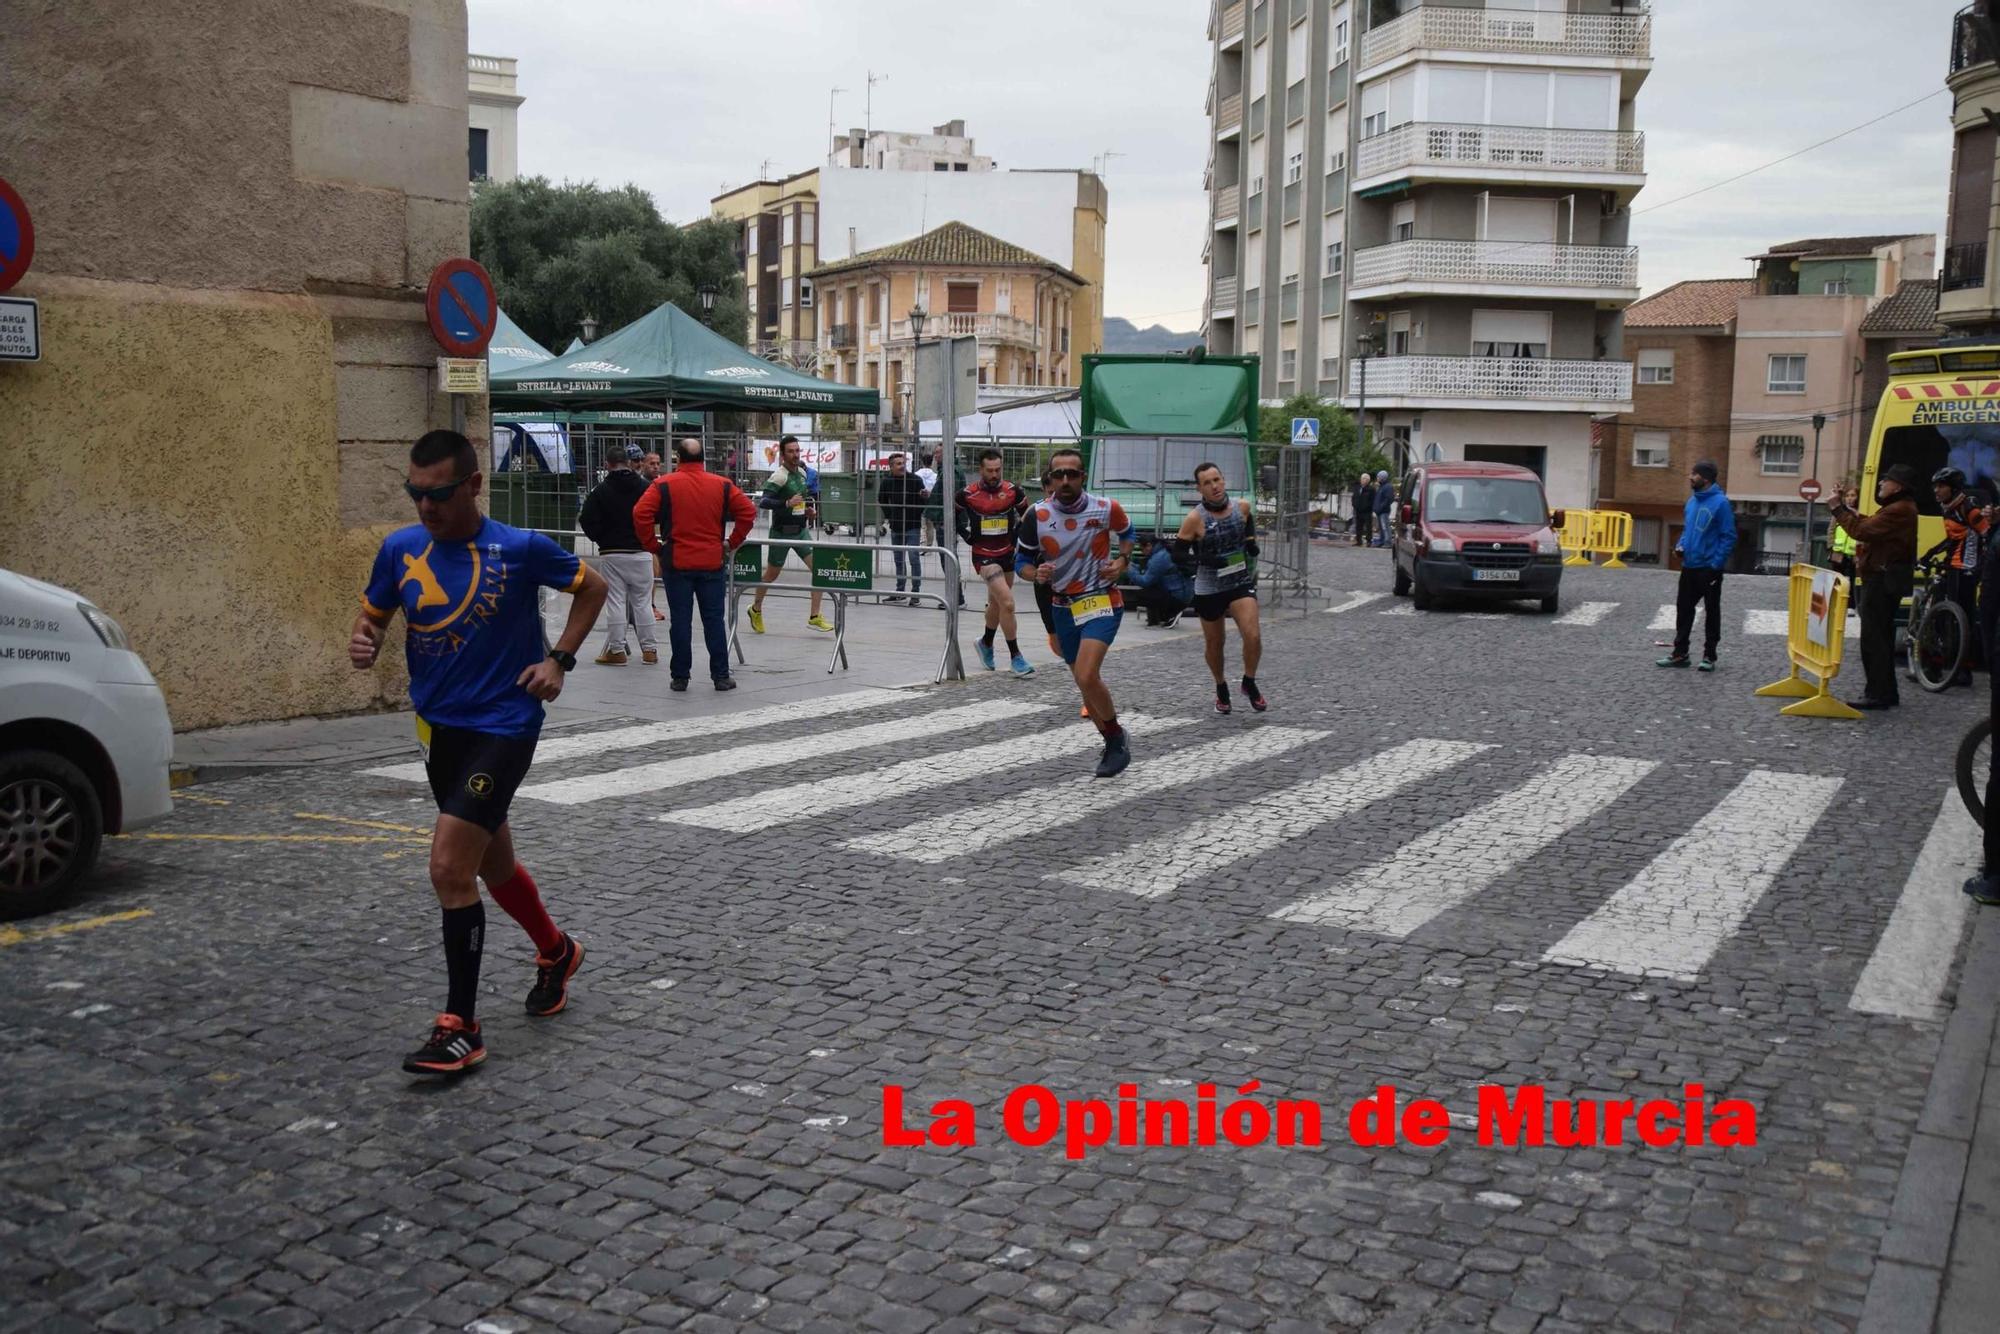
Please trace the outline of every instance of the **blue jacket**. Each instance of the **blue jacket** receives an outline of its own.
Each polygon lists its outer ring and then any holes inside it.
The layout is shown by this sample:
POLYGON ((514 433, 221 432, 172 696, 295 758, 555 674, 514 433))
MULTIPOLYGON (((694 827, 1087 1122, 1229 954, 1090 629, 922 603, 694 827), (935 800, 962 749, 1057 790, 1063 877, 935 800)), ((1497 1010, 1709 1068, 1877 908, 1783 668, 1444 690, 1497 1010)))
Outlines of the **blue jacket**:
POLYGON ((1679 544, 1683 557, 1683 568, 1724 570, 1736 543, 1737 533, 1732 507, 1720 485, 1712 483, 1703 491, 1690 493, 1684 512, 1684 528, 1679 544))
POLYGON ((1134 583, 1141 588, 1158 586, 1181 603, 1192 601, 1192 584, 1188 576, 1176 566, 1165 543, 1158 544, 1143 568, 1134 574, 1134 583))
POLYGON ((1376 494, 1374 500, 1374 512, 1379 515, 1385 515, 1391 513, 1394 507, 1396 497, 1394 481, 1381 481, 1376 483, 1376 494))

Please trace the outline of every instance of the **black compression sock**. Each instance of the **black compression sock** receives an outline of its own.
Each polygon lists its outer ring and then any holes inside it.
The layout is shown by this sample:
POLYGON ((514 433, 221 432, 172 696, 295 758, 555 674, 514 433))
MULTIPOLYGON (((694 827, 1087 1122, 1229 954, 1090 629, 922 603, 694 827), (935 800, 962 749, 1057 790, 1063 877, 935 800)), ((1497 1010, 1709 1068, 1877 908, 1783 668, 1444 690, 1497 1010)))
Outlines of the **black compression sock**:
POLYGON ((992 628, 985 630, 982 636, 982 642, 986 647, 991 648, 994 643, 996 635, 996 630, 992 628))
POLYGON ((1225 682, 1219 681, 1215 683, 1215 691, 1217 699, 1222 702, 1228 702, 1230 698, 1230 693, 1229 688, 1225 682))
POLYGON ((484 910, 483 900, 464 907, 442 910, 443 935, 448 975, 448 997, 446 1011, 471 1024, 475 1019, 476 997, 483 940, 484 910))
POLYGON ((1246 675, 1241 678, 1242 688, 1247 695, 1256 697, 1259 693, 1254 677, 1246 675))
POLYGON ((1006 642, 1010 654, 1017 657, 1020 656, 1020 650, 1017 641, 1009 638, 1006 642))

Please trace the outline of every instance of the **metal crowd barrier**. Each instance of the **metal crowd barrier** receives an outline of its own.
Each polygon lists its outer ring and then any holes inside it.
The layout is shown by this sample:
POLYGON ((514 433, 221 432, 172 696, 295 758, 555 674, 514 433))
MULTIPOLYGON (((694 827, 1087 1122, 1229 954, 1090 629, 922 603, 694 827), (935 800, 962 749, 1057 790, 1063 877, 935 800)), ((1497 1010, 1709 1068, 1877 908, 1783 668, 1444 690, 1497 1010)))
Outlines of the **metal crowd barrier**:
POLYGON ((1787 651, 1791 666, 1788 677, 1755 690, 1756 696, 1794 699, 1779 712, 1787 716, 1853 720, 1863 715, 1831 694, 1830 687, 1840 668, 1844 650, 1849 581, 1836 571, 1795 563, 1789 575, 1787 651), (1817 678, 1816 687, 1805 680, 1805 672, 1817 678))
POLYGON ((1559 534, 1559 545, 1567 555, 1564 566, 1587 566, 1593 564, 1592 555, 1608 556, 1602 568, 1627 568, 1620 556, 1632 547, 1633 517, 1627 512, 1573 509, 1564 511, 1564 523, 1559 534))
POLYGON ((742 566, 755 571, 755 577, 747 583, 738 579, 742 553, 754 547, 761 558, 763 547, 774 539, 754 538, 730 554, 727 563, 727 638, 738 664, 748 663, 739 630, 739 607, 742 594, 763 588, 767 596, 809 597, 816 591, 835 600, 834 645, 826 672, 849 668, 846 646, 848 602, 852 599, 871 597, 879 602, 883 595, 873 588, 878 553, 913 553, 919 561, 925 553, 937 556, 945 585, 944 593, 909 592, 888 594, 938 606, 945 614, 945 642, 935 682, 966 679, 960 643, 957 610, 962 588, 961 568, 955 553, 940 545, 818 541, 809 539, 779 538, 775 543, 807 554, 808 584, 761 583, 764 560, 742 566), (852 590, 812 585, 812 551, 826 550, 863 557, 867 562, 865 584, 852 590))

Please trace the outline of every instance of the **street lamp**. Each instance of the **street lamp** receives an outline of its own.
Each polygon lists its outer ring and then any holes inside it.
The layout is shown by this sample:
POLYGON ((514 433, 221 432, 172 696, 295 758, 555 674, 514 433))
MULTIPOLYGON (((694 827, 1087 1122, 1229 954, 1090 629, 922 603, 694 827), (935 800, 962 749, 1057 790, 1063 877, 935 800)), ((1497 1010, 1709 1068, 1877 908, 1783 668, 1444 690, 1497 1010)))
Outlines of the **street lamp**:
MULTIPOLYGON (((1805 520, 1805 547, 1807 564, 1814 563, 1814 522, 1815 500, 1807 497, 1805 520)), ((1814 431, 1814 447, 1811 477, 1816 481, 1819 475, 1821 433, 1827 419, 1824 414, 1817 413, 1811 418, 1814 431)))
POLYGON ((915 305, 909 310, 908 319, 912 336, 912 350, 910 368, 910 409, 908 421, 912 434, 913 450, 920 450, 921 446, 919 423, 916 419, 917 403, 918 351, 928 314, 921 305, 915 305))
POLYGON ((597 317, 593 314, 586 314, 580 322, 581 336, 584 343, 588 344, 594 341, 598 333, 599 325, 597 317))
POLYGON ((1367 361, 1375 350, 1376 336, 1370 332, 1364 332, 1355 340, 1360 369, 1359 384, 1358 430, 1361 449, 1365 455, 1369 448, 1366 414, 1367 361))
POLYGON ((920 341, 927 318, 927 313, 920 305, 913 307, 909 313, 909 321, 912 333, 913 341, 920 341))
POLYGON ((710 324, 719 291, 715 284, 703 284, 696 290, 701 312, 701 319, 705 325, 710 324))

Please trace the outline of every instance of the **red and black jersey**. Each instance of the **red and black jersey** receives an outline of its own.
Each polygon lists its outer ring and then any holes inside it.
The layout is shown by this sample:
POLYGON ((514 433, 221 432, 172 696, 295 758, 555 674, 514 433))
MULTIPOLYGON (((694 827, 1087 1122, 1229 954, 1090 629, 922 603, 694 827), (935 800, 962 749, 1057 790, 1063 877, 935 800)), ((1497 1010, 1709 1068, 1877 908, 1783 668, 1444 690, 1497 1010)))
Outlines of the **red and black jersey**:
POLYGON ((1010 563, 1019 520, 1028 507, 1030 499, 1021 487, 1004 480, 992 489, 982 481, 975 480, 959 494, 957 506, 957 530, 975 556, 1010 563))

